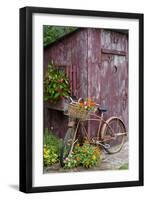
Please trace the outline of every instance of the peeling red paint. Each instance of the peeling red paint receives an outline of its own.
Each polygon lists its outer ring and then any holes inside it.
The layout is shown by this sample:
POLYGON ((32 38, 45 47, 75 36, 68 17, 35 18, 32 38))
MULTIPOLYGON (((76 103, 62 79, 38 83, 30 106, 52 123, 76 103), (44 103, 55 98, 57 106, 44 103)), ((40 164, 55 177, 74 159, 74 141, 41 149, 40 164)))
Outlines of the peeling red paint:
MULTIPOLYGON (((70 79, 71 83, 71 87, 73 94, 79 97, 91 97, 98 103, 108 108, 108 111, 105 116, 106 118, 113 115, 121 117, 125 123, 126 127, 128 127, 128 39, 127 34, 117 32, 108 30, 88 28, 82 28, 70 35, 46 48, 45 47, 44 54, 44 71, 46 70, 48 62, 52 60, 58 66, 66 66, 66 72, 70 79)), ((63 137, 66 131, 67 122, 67 118, 59 111, 46 110, 45 113, 45 127, 49 127, 49 129, 52 125, 56 133, 61 137, 63 137)), ((89 130, 92 131, 92 129, 89 125, 89 130)), ((93 127, 97 127, 94 124, 93 127)))

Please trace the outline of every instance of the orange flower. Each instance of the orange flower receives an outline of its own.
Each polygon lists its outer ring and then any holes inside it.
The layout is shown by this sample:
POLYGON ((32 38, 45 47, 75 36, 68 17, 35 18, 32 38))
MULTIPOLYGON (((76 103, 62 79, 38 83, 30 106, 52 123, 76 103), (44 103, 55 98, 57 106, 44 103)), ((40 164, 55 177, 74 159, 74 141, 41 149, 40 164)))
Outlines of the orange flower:
POLYGON ((78 157, 75 158, 77 159, 75 160, 80 161, 80 158, 78 157))
POLYGON ((82 107, 84 104, 81 102, 78 104, 82 107))
POLYGON ((91 102, 91 106, 95 106, 97 104, 95 102, 91 102))

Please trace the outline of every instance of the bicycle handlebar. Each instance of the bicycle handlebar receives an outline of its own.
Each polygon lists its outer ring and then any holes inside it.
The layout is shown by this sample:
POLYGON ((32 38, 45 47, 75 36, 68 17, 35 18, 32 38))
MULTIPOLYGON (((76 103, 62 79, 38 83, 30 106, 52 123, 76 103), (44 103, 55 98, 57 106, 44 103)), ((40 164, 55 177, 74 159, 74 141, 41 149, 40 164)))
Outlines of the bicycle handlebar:
MULTIPOLYGON (((83 98, 80 97, 77 101, 73 100, 73 98, 71 97, 67 97, 70 99, 71 103, 77 103, 78 102, 79 103, 83 98)), ((100 104, 96 104, 96 106, 100 106, 100 104)))
POLYGON ((71 98, 73 97, 69 97, 69 98, 72 104, 73 103, 78 103, 71 98))

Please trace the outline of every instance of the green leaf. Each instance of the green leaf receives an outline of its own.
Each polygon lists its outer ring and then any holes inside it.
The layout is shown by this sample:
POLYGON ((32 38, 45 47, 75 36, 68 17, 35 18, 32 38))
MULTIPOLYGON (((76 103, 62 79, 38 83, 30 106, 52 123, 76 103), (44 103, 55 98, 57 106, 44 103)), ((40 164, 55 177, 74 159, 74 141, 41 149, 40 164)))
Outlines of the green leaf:
POLYGON ((56 98, 60 96, 59 92, 58 94, 57 92, 54 97, 56 98))

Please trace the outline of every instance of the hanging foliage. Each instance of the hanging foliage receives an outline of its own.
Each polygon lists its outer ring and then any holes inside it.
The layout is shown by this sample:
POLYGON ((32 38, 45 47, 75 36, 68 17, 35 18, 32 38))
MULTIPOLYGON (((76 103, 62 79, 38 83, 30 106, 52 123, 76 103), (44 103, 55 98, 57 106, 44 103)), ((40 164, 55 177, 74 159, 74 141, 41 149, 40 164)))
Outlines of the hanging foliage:
POLYGON ((44 100, 47 101, 48 101, 49 99, 50 103, 55 103, 64 97, 66 97, 70 95, 70 87, 69 80, 65 73, 62 71, 60 71, 53 66, 53 64, 49 64, 48 67, 47 71, 45 75, 44 84, 44 100))

